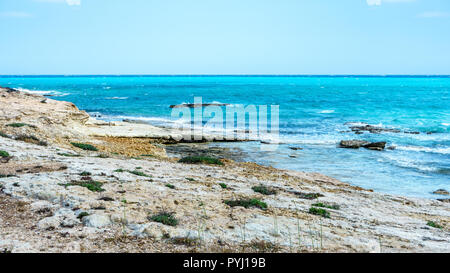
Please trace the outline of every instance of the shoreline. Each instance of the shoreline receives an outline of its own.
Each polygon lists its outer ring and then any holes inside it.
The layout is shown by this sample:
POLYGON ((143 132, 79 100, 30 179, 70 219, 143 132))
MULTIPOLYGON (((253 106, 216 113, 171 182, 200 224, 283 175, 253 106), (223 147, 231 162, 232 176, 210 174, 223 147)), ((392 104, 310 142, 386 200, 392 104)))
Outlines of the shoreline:
MULTIPOLYGON (((223 166, 182 164, 168 157, 163 142, 179 136, 178 132, 149 125, 121 122, 108 123, 94 119, 71 103, 53 100, 42 96, 0 89, 0 129, 6 137, 0 137, 0 148, 12 156, 7 163, 0 163, 1 185, 0 199, 17 211, 20 202, 24 202, 21 208, 32 216, 33 223, 20 228, 20 220, 15 219, 17 226, 0 227, 0 247, 12 251, 64 252, 121 251, 118 246, 127 241, 128 252, 153 251, 173 252, 182 251, 217 252, 243 249, 243 251, 307 252, 448 252, 450 248, 449 234, 450 208, 449 202, 376 193, 319 174, 276 169, 251 163, 239 163, 229 160, 222 160, 223 166), (152 216, 162 211, 173 212, 179 223, 174 228, 151 220, 152 216), (267 208, 247 208, 240 206, 231 207, 226 201, 236 201, 252 197, 265 203, 267 208), (94 192, 80 185, 81 181, 100 182, 104 191, 94 192), (75 142, 93 144, 99 151, 84 151, 70 145, 75 142), (253 189, 261 186, 277 193, 265 195, 253 189), (49 240, 38 241, 45 236, 53 236, 57 242, 53 249, 49 240), (68 238, 75 240, 70 250, 63 246, 68 238), (26 236, 21 238, 11 233, 19 230, 26 236), (437 223, 441 228, 430 227, 429 222, 437 223), (150 242, 144 248, 141 242, 150 242), (12 123, 26 125, 14 127, 12 123), (313 206, 320 203, 326 207, 313 206)), ((0 214, 0 223, 11 217, 0 214)))

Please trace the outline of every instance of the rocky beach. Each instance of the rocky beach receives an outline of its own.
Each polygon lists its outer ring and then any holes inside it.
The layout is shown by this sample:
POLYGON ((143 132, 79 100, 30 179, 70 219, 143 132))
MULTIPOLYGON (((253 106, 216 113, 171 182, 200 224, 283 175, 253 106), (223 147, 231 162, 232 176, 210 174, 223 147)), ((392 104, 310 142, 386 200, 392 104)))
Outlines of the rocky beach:
MULTIPOLYGON (((450 205, 446 190, 438 191, 443 196, 440 200, 406 197, 381 193, 351 185, 321 174, 283 170, 240 161, 239 151, 210 147, 205 143, 177 143, 183 132, 134 122, 107 122, 95 119, 69 102, 58 101, 39 95, 4 88, 0 90, 0 252, 450 252, 450 205)), ((386 143, 380 142, 371 143, 344 141, 340 145, 347 148, 364 148, 382 153, 386 143)), ((358 133, 363 131, 378 132, 377 127, 351 128, 358 133)))

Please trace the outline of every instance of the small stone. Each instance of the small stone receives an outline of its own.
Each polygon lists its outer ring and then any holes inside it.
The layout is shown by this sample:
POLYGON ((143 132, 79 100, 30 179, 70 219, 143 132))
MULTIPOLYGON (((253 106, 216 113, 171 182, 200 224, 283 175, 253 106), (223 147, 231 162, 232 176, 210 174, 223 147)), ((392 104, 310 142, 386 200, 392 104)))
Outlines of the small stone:
POLYGON ((103 228, 110 225, 111 223, 111 221, 109 217, 104 215, 93 214, 85 217, 84 216, 82 220, 84 225, 88 227, 101 228, 103 228))

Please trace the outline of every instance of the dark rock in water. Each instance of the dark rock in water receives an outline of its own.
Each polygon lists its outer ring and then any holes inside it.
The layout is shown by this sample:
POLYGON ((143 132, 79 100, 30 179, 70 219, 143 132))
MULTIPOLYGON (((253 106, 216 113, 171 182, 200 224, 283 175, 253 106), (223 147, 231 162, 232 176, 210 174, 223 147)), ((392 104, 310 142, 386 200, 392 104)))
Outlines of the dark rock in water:
POLYGON ((295 151, 299 150, 303 150, 303 148, 297 147, 290 147, 288 148, 295 151))
POLYGON ((170 105, 170 108, 181 108, 185 107, 190 108, 195 108, 211 106, 227 106, 231 104, 223 104, 211 103, 209 104, 188 104, 174 105, 170 105))
POLYGON ((289 155, 290 158, 297 158, 297 156, 295 155, 289 155))
POLYGON ((362 146, 364 147, 364 148, 372 150, 381 151, 385 149, 386 143, 387 142, 372 142, 374 143, 370 143, 362 146))
POLYGON ((421 133, 420 132, 414 131, 404 131, 405 134, 413 134, 417 135, 421 133))
POLYGON ((442 195, 449 195, 449 192, 447 190, 443 189, 439 189, 435 191, 434 190, 433 194, 442 195))
POLYGON ((358 140, 342 140, 339 145, 341 148, 345 148, 358 149, 361 147, 362 147, 365 145, 370 144, 370 142, 358 140))
POLYGON ((386 149, 393 150, 397 149, 396 148, 396 146, 390 146, 386 149))
POLYGON ((350 129, 357 134, 361 134, 365 131, 376 134, 383 132, 389 132, 396 133, 400 133, 401 131, 397 129, 384 128, 376 126, 370 125, 360 125, 356 126, 350 126, 350 129))
POLYGON ((434 133, 435 132, 428 132, 425 134, 430 135, 434 133))
POLYGON ((436 199, 439 201, 445 203, 450 203, 450 199, 436 199))
POLYGON ((360 135, 365 133, 361 131, 356 131, 355 134, 360 135))
POLYGON ((386 143, 387 142, 370 142, 359 140, 344 140, 340 142, 339 146, 342 148, 358 149, 362 147, 363 147, 367 149, 381 151, 385 149, 386 143))

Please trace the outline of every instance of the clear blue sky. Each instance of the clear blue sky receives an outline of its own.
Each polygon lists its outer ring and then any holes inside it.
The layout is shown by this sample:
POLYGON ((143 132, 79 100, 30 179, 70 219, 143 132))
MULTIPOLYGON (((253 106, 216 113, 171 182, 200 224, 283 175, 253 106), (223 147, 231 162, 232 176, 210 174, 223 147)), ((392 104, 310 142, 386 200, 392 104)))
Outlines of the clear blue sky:
POLYGON ((450 0, 226 0, 0 0, 0 74, 450 74, 450 0))

